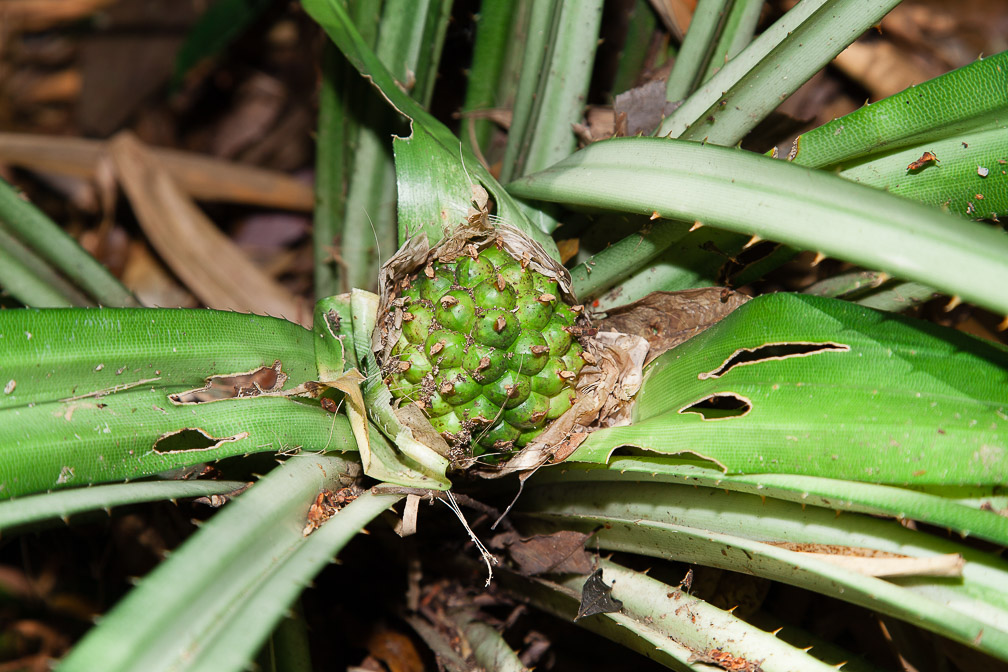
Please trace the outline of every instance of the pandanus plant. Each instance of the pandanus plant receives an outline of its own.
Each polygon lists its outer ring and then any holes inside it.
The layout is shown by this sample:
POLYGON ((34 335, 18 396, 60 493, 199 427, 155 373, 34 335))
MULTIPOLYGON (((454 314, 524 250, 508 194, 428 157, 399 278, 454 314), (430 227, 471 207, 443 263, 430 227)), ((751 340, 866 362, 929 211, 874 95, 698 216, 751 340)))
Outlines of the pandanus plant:
MULTIPOLYGON (((105 308, 28 308, 0 311, 0 525, 6 537, 93 509, 192 496, 233 498, 91 629, 58 670, 242 669, 267 642, 271 669, 306 669, 304 621, 283 617, 304 587, 367 524, 393 509, 403 535, 414 531, 422 498, 507 511, 502 535, 479 526, 457 536, 476 544, 445 565, 462 587, 483 554, 495 599, 523 602, 583 626, 673 669, 786 670, 875 669, 854 651, 816 640, 796 623, 774 623, 695 596, 676 562, 746 574, 812 591, 872 610, 895 632, 933 632, 963 660, 1008 661, 1008 566, 997 550, 1008 544, 1008 352, 1000 345, 898 313, 940 292, 999 314, 1008 313, 1008 239, 990 220, 1008 212, 1008 53, 992 55, 800 135, 788 157, 758 155, 735 146, 785 98, 899 2, 895 0, 803 0, 754 38, 761 1, 700 0, 665 88, 669 112, 644 133, 578 145, 571 125, 581 119, 601 21, 602 1, 482 2, 464 110, 506 105, 512 112, 497 179, 482 161, 492 130, 487 119, 469 115, 458 138, 428 112, 451 3, 386 0, 380 14, 371 2, 302 1, 335 46, 324 55, 318 133, 316 306, 311 330, 282 319, 227 312, 137 308, 129 293, 9 187, 2 186, 3 287, 27 306, 102 304, 105 308), (725 264, 769 240, 773 250, 732 272, 735 287, 754 282, 804 250, 849 262, 847 268, 797 293, 770 293, 749 299, 723 287, 725 264), (252 453, 276 454, 280 464, 254 482, 147 477, 252 453), (570 261, 557 247, 555 234, 611 242, 570 261), (384 115, 404 130, 393 139, 368 122, 384 115), (381 92, 372 101, 349 64, 381 92), (342 265, 325 256, 338 236, 342 265)), ((437 610, 404 615, 446 669, 524 669, 530 658, 476 607, 480 600, 457 599, 437 610)), ((653 30, 654 15, 640 2, 629 31, 653 30)))

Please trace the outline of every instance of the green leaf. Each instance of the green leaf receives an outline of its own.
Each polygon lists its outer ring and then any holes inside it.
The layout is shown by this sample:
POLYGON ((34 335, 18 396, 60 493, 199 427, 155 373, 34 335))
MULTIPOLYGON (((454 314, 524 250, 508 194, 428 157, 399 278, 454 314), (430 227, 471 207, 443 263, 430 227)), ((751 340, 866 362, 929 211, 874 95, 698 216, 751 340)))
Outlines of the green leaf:
POLYGON ((340 442, 335 431, 347 426, 346 416, 324 412, 317 404, 299 403, 286 398, 261 396, 185 405, 172 403, 168 395, 186 388, 162 389, 134 389, 103 397, 61 402, 37 403, 29 407, 17 407, 0 410, 0 498, 77 485, 130 479, 227 457, 260 452, 291 452, 299 449, 343 451, 355 449, 354 443, 340 442))
POLYGON ((452 616, 455 625, 465 638, 472 649, 472 654, 478 664, 484 669, 499 672, 528 672, 529 668, 523 665, 518 655, 507 643, 497 629, 487 623, 477 614, 469 612, 463 612, 452 616))
MULTIPOLYGON (((678 589, 604 559, 598 559, 607 577, 615 577, 614 594, 625 603, 622 612, 602 614, 577 621, 577 625, 625 646, 672 669, 705 672, 713 668, 696 659, 696 655, 715 647, 760 662, 760 669, 766 672, 790 672, 794 670, 814 670, 826 672, 837 668, 827 666, 808 654, 724 611, 686 594, 678 589)), ((527 578, 505 570, 500 573, 500 583, 538 608, 547 611, 564 620, 570 621, 576 616, 582 576, 564 577, 554 582, 539 578, 527 578)))
POLYGON ((475 154, 487 150, 493 128, 490 120, 469 115, 486 111, 501 106, 498 96, 504 74, 509 40, 512 35, 512 26, 517 4, 514 0, 486 0, 481 3, 476 20, 476 32, 464 103, 462 107, 462 129, 460 134, 466 147, 475 154))
POLYGON ((451 16, 452 0, 385 0, 377 52, 380 59, 389 66, 390 71, 411 90, 412 96, 425 107, 429 106, 438 71, 445 35, 451 16), (387 53, 382 50, 385 39, 389 40, 387 53))
POLYGON ((203 13, 187 34, 185 39, 176 56, 174 72, 171 87, 177 89, 186 75, 193 67, 225 50, 232 43, 272 4, 272 0, 216 0, 203 13))
MULTIPOLYGON (((263 381, 276 377, 275 394, 318 379, 313 333, 281 319, 219 311, 152 309, 27 309, 0 311, 0 344, 5 392, 0 398, 0 495, 10 496, 65 486, 139 477, 178 467, 244 453, 290 450, 301 446, 324 448, 338 419, 316 405, 264 394, 246 379, 216 379, 220 397, 234 396, 234 385, 248 386, 243 397, 200 404, 170 396, 203 387, 211 377, 243 375, 262 369, 263 381), (276 361, 285 380, 273 372, 276 361)), ((352 445, 338 445, 334 449, 352 449, 352 445)), ((204 395, 213 395, 213 385, 204 395)))
POLYGON ((38 307, 65 307, 94 305, 90 300, 30 249, 9 233, 0 221, 0 287, 5 292, 27 306, 38 307))
POLYGON ((1008 507, 1005 495, 993 494, 1000 490, 999 485, 978 490, 978 496, 972 497, 974 488, 965 488, 934 486, 924 491, 898 487, 819 477, 767 473, 745 474, 727 474, 718 468, 694 463, 690 455, 614 455, 606 465, 578 464, 569 459, 564 470, 542 470, 535 475, 535 483, 573 482, 578 481, 601 482, 634 478, 642 482, 663 482, 723 489, 825 508, 839 512, 857 512, 919 521, 951 530, 965 536, 977 536, 1002 545, 1008 545, 1008 518, 996 512, 1008 507), (622 475, 632 473, 633 477, 622 475))
POLYGON ((352 312, 350 294, 343 294, 322 299, 316 303, 313 319, 313 327, 316 365, 320 382, 327 383, 339 379, 346 370, 358 367, 352 339, 352 312))
POLYGON ((827 174, 738 150, 656 138, 618 138, 593 144, 553 167, 510 184, 508 189, 517 196, 646 214, 657 211, 660 216, 702 223, 782 242, 800 249, 811 249, 907 280, 914 280, 1002 313, 1008 313, 1008 296, 1000 289, 1008 284, 1008 240, 1002 231, 969 221, 827 174))
MULTIPOLYGON (((682 222, 672 221, 662 221, 651 225, 646 225, 640 232, 631 235, 615 243, 572 269, 571 275, 576 294, 582 300, 595 297, 626 279, 637 269, 648 266, 654 268, 650 263, 669 248, 687 235, 690 225, 682 222)), ((655 286, 652 280, 652 292, 655 286)))
MULTIPOLYGON (((136 299, 108 270, 81 248, 79 244, 34 206, 27 201, 5 181, 0 180, 0 226, 71 281, 99 304, 109 306, 138 306, 136 299)), ((6 248, 8 254, 18 254, 18 249, 6 248)))
MULTIPOLYGON (((399 88, 394 78, 362 40, 343 8, 334 0, 303 0, 304 8, 326 31, 334 42, 361 73, 369 77, 395 109, 410 118, 414 129, 421 125, 439 146, 436 155, 429 157, 431 161, 453 162, 461 147, 460 141, 442 124, 399 88)), ((497 214, 535 239, 555 258, 560 257, 554 242, 527 219, 518 205, 471 153, 462 149, 467 171, 488 189, 497 204, 497 214)), ((440 194, 432 192, 428 198, 442 207, 452 206, 465 208, 468 204, 468 198, 463 203, 444 204, 440 194)), ((409 217, 408 213, 399 212, 400 217, 409 217)))
POLYGON ((666 99, 671 102, 683 101, 699 83, 718 41, 717 37, 731 0, 699 0, 673 67, 666 82, 666 99))
POLYGON ((74 489, 19 498, 0 502, 0 529, 5 537, 26 529, 35 529, 45 522, 61 519, 69 523, 69 517, 82 513, 101 509, 107 511, 113 507, 153 501, 170 500, 189 497, 206 497, 232 493, 246 484, 239 481, 177 480, 125 483, 74 489))
POLYGON ((474 167, 459 161, 464 157, 460 147, 455 157, 446 156, 443 146, 420 125, 415 125, 409 138, 395 138, 393 143, 398 191, 399 240, 404 241, 422 232, 433 244, 466 219, 469 205, 473 198, 471 177, 467 171, 474 167))
POLYGON ((804 0, 786 14, 723 68, 662 123, 659 134, 691 140, 727 145, 735 145, 789 95, 898 4, 900 0, 804 0))
POLYGON ((365 376, 361 386, 367 409, 367 417, 372 421, 368 456, 361 455, 365 471, 371 477, 404 486, 444 490, 450 489, 451 484, 446 475, 449 461, 416 438, 413 432, 399 417, 393 408, 391 394, 381 375, 372 346, 372 334, 375 328, 378 303, 377 295, 358 290, 352 293, 354 345, 365 376), (394 448, 384 437, 394 441, 394 448))
POLYGON ((277 318, 209 310, 172 309, 31 309, 0 311, 0 356, 5 384, 11 391, 0 396, 0 409, 23 408, 38 402, 75 399, 96 402, 107 395, 131 389, 202 387, 211 376, 247 373, 262 367, 272 367, 277 359, 288 378, 282 390, 317 378, 312 333, 297 325, 277 318))
POLYGON ((632 476, 619 483, 572 483, 526 488, 519 503, 521 518, 545 522, 535 527, 548 530, 560 523, 563 527, 596 532, 591 543, 607 549, 630 552, 748 573, 812 590, 901 619, 997 657, 1008 660, 1008 563, 995 555, 900 526, 897 521, 884 521, 858 514, 840 516, 823 509, 706 488, 640 483, 632 476), (962 557, 961 578, 918 576, 883 579, 866 575, 781 544, 815 544, 872 549, 920 559, 956 553, 962 557))
POLYGON ((503 182, 521 175, 522 155, 528 148, 523 146, 531 139, 530 127, 534 119, 536 93, 542 81, 541 73, 545 66, 551 39, 562 8, 562 0, 545 0, 538 2, 530 2, 526 10, 527 15, 518 17, 523 19, 524 37, 519 63, 515 65, 518 70, 518 79, 512 106, 512 116, 508 131, 508 141, 502 162, 500 174, 503 182))
POLYGON ((934 297, 936 293, 932 287, 918 283, 902 282, 896 282, 889 286, 885 286, 860 298, 855 302, 866 307, 895 312, 899 312, 918 305, 934 297))
MULTIPOLYGON (((175 670, 243 670, 303 587, 366 524, 402 496, 363 494, 306 537, 303 532, 309 507, 324 488, 335 492, 359 473, 359 467, 333 456, 307 455, 292 458, 218 513, 109 612, 57 667, 62 672, 95 669, 96 661, 108 672, 175 670)), ((348 429, 344 426, 337 441, 351 441, 348 429)))
MULTIPOLYGON (((603 277, 610 272, 617 272, 621 275, 632 273, 625 280, 608 292, 599 297, 599 305, 592 308, 603 311, 638 300, 655 291, 674 291, 718 284, 722 269, 729 261, 726 255, 734 255, 741 250, 750 237, 711 227, 705 227, 687 234, 673 243, 649 264, 641 267, 636 259, 622 268, 609 263, 609 257, 616 255, 605 250, 597 255, 596 264, 587 276, 589 280, 600 266, 603 277)), ((626 243, 621 241, 611 247, 624 248, 626 243)), ((580 283, 575 282, 575 292, 581 292, 580 283)), ((582 277, 579 267, 574 269, 582 277)))
POLYGON ((1008 471, 1008 393, 1008 351, 995 345, 928 323, 874 311, 841 301, 803 295, 775 294, 755 298, 706 331, 659 357, 649 367, 633 408, 633 425, 595 431, 570 459, 605 461, 614 448, 627 444, 666 454, 690 452, 712 461, 731 473, 787 473, 893 484, 1005 484, 1008 471))
POLYGON ((801 165, 819 168, 836 167, 858 157, 866 157, 882 152, 889 154, 893 150, 911 145, 924 145, 945 138, 949 139, 999 119, 1002 126, 1008 119, 1008 87, 1002 86, 1008 73, 1008 51, 979 60, 848 114, 801 135, 795 142, 793 161, 801 165))
POLYGON ((560 0, 554 3, 534 3, 530 38, 534 43, 527 44, 525 62, 514 109, 516 117, 527 115, 527 124, 511 127, 504 163, 510 169, 501 171, 504 180, 542 169, 571 154, 577 148, 577 139, 571 127, 582 119, 592 71, 602 13, 602 0, 560 0), (551 6, 553 11, 540 10, 539 5, 551 6), (537 40, 542 40, 542 52, 538 51, 537 40))
POLYGON ((647 0, 636 0, 633 7, 629 10, 626 36, 617 65, 612 87, 612 93, 620 93, 631 89, 637 82, 639 76, 644 68, 650 43, 657 24, 655 14, 647 0))
POLYGON ((734 0, 724 22, 724 26, 704 74, 703 81, 707 81, 745 48, 752 40, 764 3, 760 0, 734 0))
POLYGON ((601 557, 598 562, 608 578, 615 581, 613 592, 624 602, 625 608, 639 619, 655 624, 677 642, 696 652, 705 652, 712 648, 718 648, 750 661, 759 661, 760 668, 767 672, 775 670, 830 670, 835 668, 817 660, 807 652, 796 648, 779 639, 773 634, 760 630, 728 611, 722 610, 638 571, 634 571, 601 557), (689 609, 679 609, 684 600, 689 600, 689 609), (704 628, 697 628, 695 621, 703 622, 704 628))
MULTIPOLYGON (((318 135, 316 143, 315 186, 316 203, 313 218, 314 283, 316 300, 341 292, 343 269, 335 258, 338 254, 337 246, 342 231, 346 205, 346 193, 350 175, 351 140, 357 129, 347 113, 350 104, 352 87, 347 71, 350 67, 330 42, 323 47, 321 82, 319 94, 318 135)), ((361 88, 361 82, 353 81, 361 88)))
POLYGON ((966 217, 981 219, 1008 215, 1008 121, 1008 110, 1006 108, 1001 126, 993 130, 960 133, 948 138, 889 152, 859 163, 839 173, 841 177, 877 188, 966 217), (908 170, 908 166, 919 159, 926 152, 932 152, 939 160, 916 170, 908 170))

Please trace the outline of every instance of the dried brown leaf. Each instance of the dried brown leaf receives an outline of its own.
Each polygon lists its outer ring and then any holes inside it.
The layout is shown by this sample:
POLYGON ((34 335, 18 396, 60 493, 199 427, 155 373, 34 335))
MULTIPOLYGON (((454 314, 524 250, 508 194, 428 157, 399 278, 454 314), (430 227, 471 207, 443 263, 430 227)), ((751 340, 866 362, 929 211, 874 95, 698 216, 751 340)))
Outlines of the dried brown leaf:
POLYGON ((659 355, 705 330, 747 301, 749 297, 724 288, 713 287, 672 292, 655 292, 631 304, 608 310, 608 315, 598 326, 603 333, 607 330, 639 335, 648 341, 651 347, 645 363, 649 363, 659 355))
POLYGON ((591 535, 569 530, 563 530, 551 534, 520 538, 516 532, 504 532, 495 539, 495 545, 503 546, 518 567, 518 571, 527 576, 551 573, 589 574, 592 570, 592 564, 590 556, 584 548, 584 543, 591 535))
POLYGON ((612 597, 612 586, 607 585, 603 579, 603 569, 597 569, 586 581, 583 587, 581 600, 578 612, 574 620, 575 622, 583 618, 597 614, 619 612, 622 608, 622 602, 612 597))
POLYGON ((650 134, 661 124, 662 120, 676 109, 680 103, 674 103, 666 100, 666 83, 662 80, 654 80, 617 95, 614 101, 614 111, 617 118, 624 114, 624 127, 620 128, 621 133, 628 136, 634 136, 640 133, 650 134))
MULTIPOLYGON (((197 200, 232 202, 280 209, 309 212, 315 207, 312 187, 281 172, 272 171, 183 151, 149 147, 148 151, 154 156, 158 165, 167 172, 183 191, 197 200)), ((0 133, 0 162, 43 173, 93 179, 103 156, 107 155, 108 142, 81 138, 9 133, 0 133)))
POLYGON ((308 326, 311 322, 311 308, 267 276, 226 236, 203 214, 160 165, 156 157, 132 134, 122 133, 111 142, 110 149, 119 178, 141 225, 152 245, 165 261, 195 295, 212 308, 281 316, 308 326))

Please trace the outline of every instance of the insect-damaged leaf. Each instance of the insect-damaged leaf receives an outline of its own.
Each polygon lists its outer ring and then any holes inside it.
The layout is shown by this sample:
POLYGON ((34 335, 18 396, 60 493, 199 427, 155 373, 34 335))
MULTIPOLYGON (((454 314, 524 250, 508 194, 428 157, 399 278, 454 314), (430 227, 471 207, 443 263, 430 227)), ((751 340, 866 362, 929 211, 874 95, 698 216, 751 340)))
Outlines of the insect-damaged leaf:
POLYGON ((622 607, 622 602, 611 595, 612 587, 603 582, 603 569, 597 569, 587 580, 583 587, 582 596, 577 615, 574 619, 575 622, 585 617, 602 613, 610 613, 619 611, 622 607))

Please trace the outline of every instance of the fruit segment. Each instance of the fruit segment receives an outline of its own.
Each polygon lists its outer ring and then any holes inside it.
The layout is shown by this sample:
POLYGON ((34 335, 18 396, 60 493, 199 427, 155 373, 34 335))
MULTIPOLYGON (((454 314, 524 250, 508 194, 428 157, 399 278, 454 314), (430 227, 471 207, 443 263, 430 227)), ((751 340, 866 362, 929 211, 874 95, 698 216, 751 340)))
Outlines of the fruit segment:
POLYGON ((577 313, 563 302, 556 281, 519 262, 493 243, 477 253, 463 256, 450 263, 432 262, 419 270, 400 294, 403 301, 402 332, 384 369, 392 396, 422 407, 436 428, 453 445, 466 447, 474 455, 505 452, 524 446, 571 406, 584 350, 578 338, 577 313))

